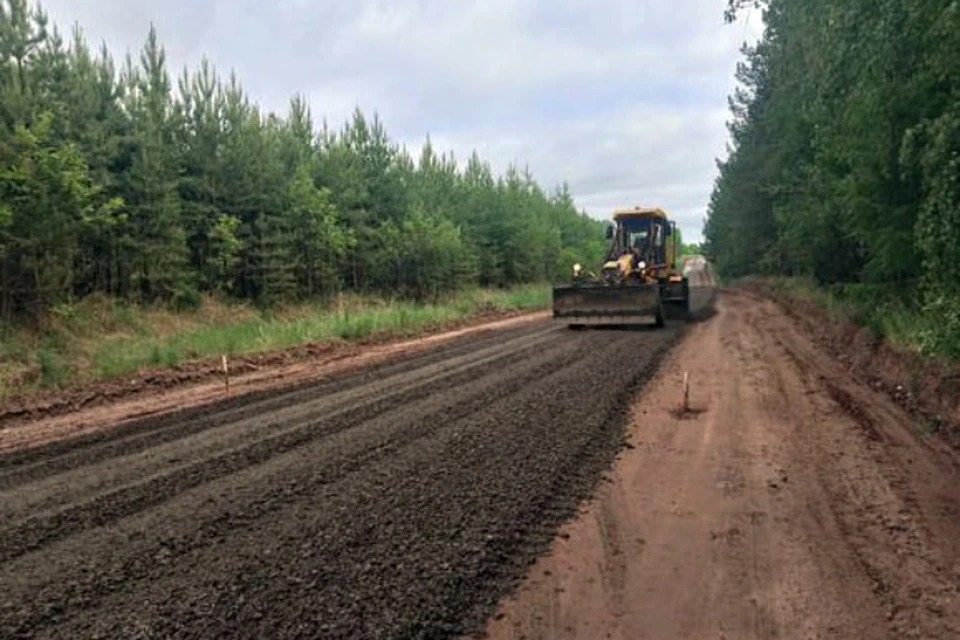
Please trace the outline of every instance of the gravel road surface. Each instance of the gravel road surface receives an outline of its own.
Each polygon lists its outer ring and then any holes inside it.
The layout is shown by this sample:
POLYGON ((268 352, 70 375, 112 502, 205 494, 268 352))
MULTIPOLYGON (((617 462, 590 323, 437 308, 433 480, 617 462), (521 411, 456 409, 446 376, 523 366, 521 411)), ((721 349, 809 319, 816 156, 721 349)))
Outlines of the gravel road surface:
POLYGON ((468 336, 416 354, 380 363, 334 380, 269 391, 0 456, 0 638, 440 638, 477 630, 510 588, 551 541, 559 523, 573 514, 578 501, 592 492, 622 446, 629 402, 685 328, 573 332, 541 320, 516 328, 468 336))

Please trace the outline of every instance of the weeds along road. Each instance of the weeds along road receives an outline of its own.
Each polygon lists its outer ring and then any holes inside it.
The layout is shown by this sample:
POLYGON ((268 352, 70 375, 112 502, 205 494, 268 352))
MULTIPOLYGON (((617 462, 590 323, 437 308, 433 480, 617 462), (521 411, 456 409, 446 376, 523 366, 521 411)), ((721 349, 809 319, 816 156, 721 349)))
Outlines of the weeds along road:
POLYGON ((436 638, 479 629, 499 599, 551 541, 557 525, 591 492, 623 443, 627 405, 683 329, 573 332, 542 321, 518 328, 465 337, 442 346, 329 381, 230 401, 0 457, 0 637, 121 638, 436 638))

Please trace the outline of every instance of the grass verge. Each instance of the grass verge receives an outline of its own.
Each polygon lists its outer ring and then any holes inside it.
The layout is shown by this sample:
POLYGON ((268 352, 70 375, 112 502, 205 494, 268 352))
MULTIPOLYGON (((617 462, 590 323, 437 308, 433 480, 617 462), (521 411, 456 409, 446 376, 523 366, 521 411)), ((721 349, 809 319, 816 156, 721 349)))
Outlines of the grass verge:
POLYGON ((176 313, 167 309, 137 307, 101 297, 55 308, 41 327, 0 326, 0 400, 37 388, 57 388, 123 376, 146 368, 167 367, 224 354, 239 355, 278 350, 304 344, 335 341, 356 341, 372 337, 415 337, 477 315, 543 309, 550 305, 550 289, 538 284, 502 290, 478 289, 456 293, 435 303, 426 304, 347 294, 325 305, 304 305, 265 312, 246 305, 229 305, 207 298, 198 311, 176 313))

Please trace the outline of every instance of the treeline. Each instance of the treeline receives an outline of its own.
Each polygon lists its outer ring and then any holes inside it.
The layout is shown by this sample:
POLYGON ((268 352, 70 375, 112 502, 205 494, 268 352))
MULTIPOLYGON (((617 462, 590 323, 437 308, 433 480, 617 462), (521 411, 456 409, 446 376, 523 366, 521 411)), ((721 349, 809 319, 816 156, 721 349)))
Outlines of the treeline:
POLYGON ((732 277, 758 273, 812 276, 822 284, 851 283, 890 285, 888 290, 919 292, 917 303, 930 312, 940 312, 960 330, 960 3, 952 0, 773 0, 762 2, 731 0, 728 18, 755 7, 763 8, 766 28, 758 45, 748 48, 737 72, 740 87, 731 98, 730 156, 718 164, 720 171, 711 200, 705 232, 707 249, 722 274, 732 277))
POLYGON ((196 304, 202 291, 267 303, 328 296, 342 290, 379 292, 422 299, 468 285, 500 286, 552 279, 576 261, 595 261, 602 251, 602 225, 577 210, 566 186, 546 193, 527 172, 511 167, 500 177, 475 152, 463 166, 427 143, 417 159, 390 139, 380 121, 358 112, 339 131, 315 124, 304 98, 293 97, 287 115, 265 113, 246 95, 235 77, 221 78, 208 61, 171 79, 157 34, 152 30, 138 59, 116 64, 106 47, 92 51, 78 30, 66 41, 40 10, 23 0, 0 1, 0 315, 38 314, 56 304, 99 293, 140 302, 167 301, 180 305, 196 304))

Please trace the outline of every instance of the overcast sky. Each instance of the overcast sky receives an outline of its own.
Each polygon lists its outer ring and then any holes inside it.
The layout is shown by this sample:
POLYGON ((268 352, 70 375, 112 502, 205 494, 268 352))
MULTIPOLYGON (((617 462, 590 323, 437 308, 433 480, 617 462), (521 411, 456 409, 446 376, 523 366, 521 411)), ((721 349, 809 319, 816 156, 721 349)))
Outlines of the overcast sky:
POLYGON ((156 25, 174 72, 207 56, 224 76, 233 68, 250 96, 268 109, 285 111, 290 96, 298 91, 309 97, 315 118, 338 127, 355 107, 379 114, 391 136, 415 153, 429 132, 437 149, 453 150, 461 161, 475 148, 501 173, 511 161, 528 167, 547 189, 567 180, 578 204, 602 219, 615 207, 635 204, 662 205, 679 220, 687 241, 699 241, 705 209, 716 171, 715 158, 725 155, 727 104, 741 42, 754 39, 762 29, 758 14, 736 25, 723 24, 724 0, 391 0, 47 0, 41 4, 64 33, 77 22, 93 45, 105 41, 117 58, 140 49, 152 21, 156 25))

